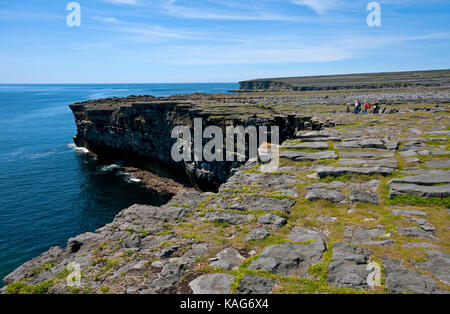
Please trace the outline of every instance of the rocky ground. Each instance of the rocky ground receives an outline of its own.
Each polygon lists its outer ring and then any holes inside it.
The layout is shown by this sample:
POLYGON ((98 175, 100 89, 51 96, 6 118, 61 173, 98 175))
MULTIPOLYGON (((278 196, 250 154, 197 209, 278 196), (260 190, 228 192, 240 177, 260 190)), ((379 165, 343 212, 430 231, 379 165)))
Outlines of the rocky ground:
POLYGON ((433 105, 421 110, 403 107, 400 113, 359 116, 341 113, 342 107, 316 107, 316 115, 332 119, 337 122, 337 127, 318 131, 302 131, 281 146, 280 168, 274 173, 262 173, 258 161, 250 160, 222 185, 218 193, 203 193, 192 190, 179 192, 168 204, 158 207, 135 205, 119 213, 114 221, 93 233, 87 233, 69 240, 66 249, 56 247, 21 266, 4 279, 3 293, 117 293, 140 294, 171 293, 236 293, 240 294, 291 293, 448 293, 450 289, 450 143, 449 106, 437 107, 433 105), (80 265, 82 286, 70 286, 70 280, 74 274, 69 267, 70 262, 80 265), (379 271, 381 278, 380 286, 372 284, 379 271))

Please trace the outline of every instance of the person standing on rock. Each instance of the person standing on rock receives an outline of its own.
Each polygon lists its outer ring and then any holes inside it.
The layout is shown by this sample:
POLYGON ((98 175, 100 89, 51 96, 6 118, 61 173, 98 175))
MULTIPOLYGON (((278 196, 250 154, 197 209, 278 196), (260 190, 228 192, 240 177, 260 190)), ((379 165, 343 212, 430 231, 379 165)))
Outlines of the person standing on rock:
POLYGON ((379 109, 380 109, 379 105, 377 101, 374 101, 374 105, 373 114, 377 114, 379 113, 379 109))
POLYGON ((355 103, 354 114, 358 114, 360 109, 360 104, 357 100, 355 103))
POLYGON ((371 108, 371 106, 369 102, 366 102, 364 107, 364 111, 363 114, 367 114, 369 109, 371 108))

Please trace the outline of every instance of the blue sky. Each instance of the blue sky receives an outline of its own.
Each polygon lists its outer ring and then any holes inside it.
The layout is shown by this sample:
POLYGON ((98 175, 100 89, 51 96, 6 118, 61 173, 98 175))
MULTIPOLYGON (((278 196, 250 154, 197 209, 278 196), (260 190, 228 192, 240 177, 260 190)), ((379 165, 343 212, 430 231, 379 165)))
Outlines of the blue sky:
POLYGON ((379 0, 381 7, 381 27, 369 27, 366 22, 368 0, 77 0, 81 7, 81 27, 68 27, 66 23, 68 1, 64 0, 0 0, 0 83, 147 83, 170 82, 234 82, 253 78, 430 69, 450 68, 450 0, 379 0))

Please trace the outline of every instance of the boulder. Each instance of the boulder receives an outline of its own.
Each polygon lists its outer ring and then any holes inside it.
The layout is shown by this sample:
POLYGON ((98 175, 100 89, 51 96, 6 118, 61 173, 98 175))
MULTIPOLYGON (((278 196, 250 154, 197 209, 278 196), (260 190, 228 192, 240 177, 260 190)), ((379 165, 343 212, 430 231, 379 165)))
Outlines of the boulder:
POLYGON ((259 294, 261 295, 270 293, 273 289, 275 287, 276 281, 270 278, 265 277, 261 276, 254 276, 246 274, 240 282, 237 290, 238 294, 259 294))
POLYGON ((258 228, 249 232, 244 238, 246 242, 264 239, 270 235, 270 233, 267 229, 263 228, 258 228))
POLYGON ((189 287, 193 290, 193 294, 231 294, 231 284, 234 280, 233 276, 226 274, 215 273, 217 274, 210 274, 201 276, 189 283, 189 287))
POLYGON ((216 255, 218 260, 210 264, 210 266, 215 267, 222 268, 226 270, 237 270, 241 264, 245 259, 236 249, 232 248, 227 248, 216 255))
POLYGON ((259 217, 257 221, 259 224, 272 225, 278 228, 279 228, 286 224, 287 222, 288 221, 284 218, 277 215, 270 214, 266 214, 259 217))
POLYGON ((86 251, 91 249, 97 245, 98 245, 102 238, 103 238, 102 235, 95 233, 88 232, 83 234, 82 234, 68 240, 66 249, 67 253, 76 253, 80 251, 86 251))

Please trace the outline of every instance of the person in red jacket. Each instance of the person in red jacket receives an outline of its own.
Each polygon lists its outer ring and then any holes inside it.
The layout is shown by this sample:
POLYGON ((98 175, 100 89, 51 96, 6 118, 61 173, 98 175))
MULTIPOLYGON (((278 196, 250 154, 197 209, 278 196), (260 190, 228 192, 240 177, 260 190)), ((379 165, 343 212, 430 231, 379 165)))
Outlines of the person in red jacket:
POLYGON ((370 111, 371 106, 369 102, 366 102, 364 108, 364 114, 367 114, 368 112, 369 109, 370 111))

